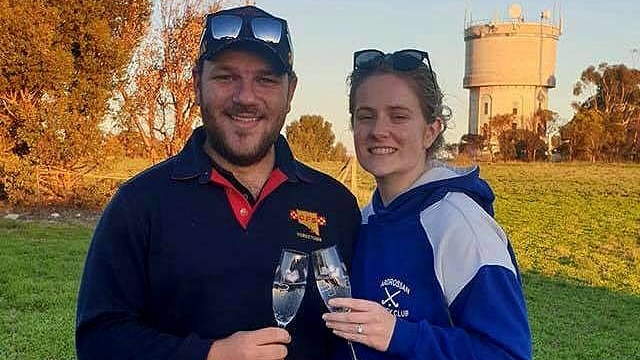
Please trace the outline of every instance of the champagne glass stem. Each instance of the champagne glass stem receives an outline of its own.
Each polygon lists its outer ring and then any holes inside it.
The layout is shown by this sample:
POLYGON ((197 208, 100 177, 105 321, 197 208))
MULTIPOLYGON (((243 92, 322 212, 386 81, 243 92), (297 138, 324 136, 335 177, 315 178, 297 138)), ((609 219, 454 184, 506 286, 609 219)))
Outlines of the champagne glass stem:
POLYGON ((352 343, 349 339, 348 342, 349 348, 350 346, 352 360, 358 360, 352 343))

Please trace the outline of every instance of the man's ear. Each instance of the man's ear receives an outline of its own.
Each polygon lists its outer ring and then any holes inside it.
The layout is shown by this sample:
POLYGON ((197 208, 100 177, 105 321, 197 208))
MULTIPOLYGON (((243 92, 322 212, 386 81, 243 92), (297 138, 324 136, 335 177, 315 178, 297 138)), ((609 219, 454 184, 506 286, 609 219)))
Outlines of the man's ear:
POLYGON ((201 104, 200 98, 201 100, 201 71, 202 69, 196 63, 192 69, 193 89, 194 87, 195 100, 197 105, 201 104))
POLYGON ((287 114, 291 109, 291 105, 292 101, 297 85, 297 76, 293 73, 288 75, 289 77, 288 87, 287 102, 287 114))

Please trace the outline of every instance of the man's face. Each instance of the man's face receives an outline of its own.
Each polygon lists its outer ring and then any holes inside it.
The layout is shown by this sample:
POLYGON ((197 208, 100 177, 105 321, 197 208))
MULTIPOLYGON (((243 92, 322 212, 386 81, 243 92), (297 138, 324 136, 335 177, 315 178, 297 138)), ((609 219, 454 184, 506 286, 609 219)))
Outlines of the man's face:
POLYGON ((237 166, 249 166, 257 163, 267 155, 275 142, 284 123, 286 115, 289 111, 291 102, 296 85, 296 79, 287 74, 277 75, 266 60, 255 54, 237 50, 228 50, 216 57, 215 61, 204 61, 198 72, 194 72, 196 98, 200 106, 204 126, 207 132, 207 141, 211 148, 226 161, 237 166))

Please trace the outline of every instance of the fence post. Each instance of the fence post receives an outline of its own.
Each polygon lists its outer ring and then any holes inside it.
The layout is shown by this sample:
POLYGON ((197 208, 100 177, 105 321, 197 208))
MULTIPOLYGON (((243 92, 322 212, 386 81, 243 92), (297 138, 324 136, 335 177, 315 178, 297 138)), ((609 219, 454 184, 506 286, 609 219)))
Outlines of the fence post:
POLYGON ((41 192, 40 185, 40 171, 39 167, 36 166, 35 174, 36 180, 36 203, 40 206, 42 206, 43 205, 41 192))
POLYGON ((356 157, 352 156, 350 160, 351 172, 351 190, 353 194, 357 194, 358 192, 357 168, 357 164, 356 157))

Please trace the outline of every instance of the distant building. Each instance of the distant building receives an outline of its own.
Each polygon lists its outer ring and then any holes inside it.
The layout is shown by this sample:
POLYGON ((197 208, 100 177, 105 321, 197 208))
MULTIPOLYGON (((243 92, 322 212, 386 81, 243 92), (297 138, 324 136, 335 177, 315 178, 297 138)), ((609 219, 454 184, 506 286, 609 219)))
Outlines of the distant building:
POLYGON ((482 126, 493 116, 503 114, 513 114, 518 127, 527 127, 524 121, 532 117, 537 109, 548 109, 548 90, 556 86, 555 70, 557 42, 562 31, 562 19, 558 16, 557 22, 550 10, 542 11, 538 19, 526 22, 519 4, 514 4, 509 7, 507 19, 496 16, 493 20, 473 21, 470 15, 465 17, 464 39, 465 43, 465 75, 463 81, 464 88, 469 89, 469 134, 481 134, 482 126))

